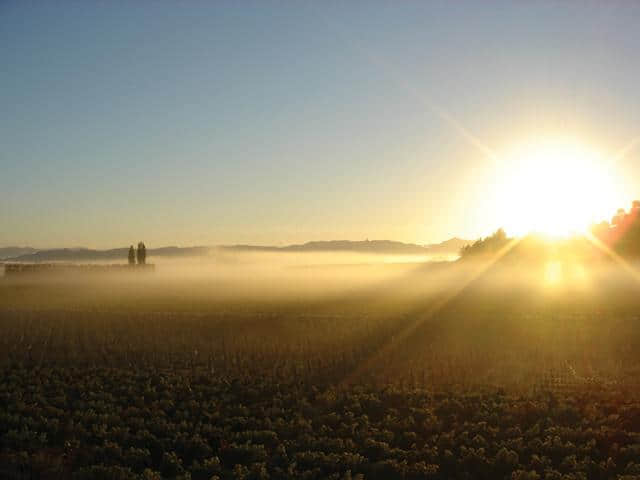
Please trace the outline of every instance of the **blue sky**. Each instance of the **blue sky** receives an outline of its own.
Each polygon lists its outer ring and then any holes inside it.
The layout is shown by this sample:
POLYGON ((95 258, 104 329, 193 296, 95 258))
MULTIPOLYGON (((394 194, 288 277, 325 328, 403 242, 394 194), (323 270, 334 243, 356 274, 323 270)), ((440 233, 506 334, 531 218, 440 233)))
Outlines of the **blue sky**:
MULTIPOLYGON (((489 181, 500 164, 486 157, 462 130, 497 152, 535 135, 566 134, 608 155, 640 134, 640 4, 622 2, 20 2, 0 2, 0 223, 0 245, 27 244, 43 247, 82 245, 97 247, 122 246, 144 238, 148 245, 242 243, 282 244, 317 239, 389 238, 424 244, 456 236, 474 238, 501 226, 501 219, 485 205, 488 192, 501 187, 489 181)), ((635 190, 640 195, 640 154, 635 149, 615 166, 626 182, 619 198, 630 202, 635 190)))

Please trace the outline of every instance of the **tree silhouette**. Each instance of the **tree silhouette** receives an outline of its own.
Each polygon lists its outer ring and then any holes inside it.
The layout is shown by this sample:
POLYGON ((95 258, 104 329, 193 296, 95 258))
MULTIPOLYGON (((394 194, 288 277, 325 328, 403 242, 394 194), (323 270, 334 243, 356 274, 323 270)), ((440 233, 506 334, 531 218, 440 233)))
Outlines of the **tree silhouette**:
POLYGON ((129 265, 131 265, 135 264, 136 260, 136 256, 135 251, 133 245, 131 245, 128 254, 128 261, 129 265))
POLYGON ((503 248, 510 240, 507 236, 506 232, 501 228, 496 231, 491 236, 479 239, 472 244, 464 246, 460 251, 460 257, 467 257, 479 255, 492 254, 503 248))
POLYGON ((640 200, 633 200, 631 208, 628 212, 623 208, 619 208, 611 220, 611 223, 604 221, 592 227, 592 233, 601 241, 624 257, 633 258, 635 259, 640 258, 640 200))
POLYGON ((144 243, 143 242, 139 242, 137 252, 137 260, 139 265, 144 265, 146 262, 146 248, 144 243))

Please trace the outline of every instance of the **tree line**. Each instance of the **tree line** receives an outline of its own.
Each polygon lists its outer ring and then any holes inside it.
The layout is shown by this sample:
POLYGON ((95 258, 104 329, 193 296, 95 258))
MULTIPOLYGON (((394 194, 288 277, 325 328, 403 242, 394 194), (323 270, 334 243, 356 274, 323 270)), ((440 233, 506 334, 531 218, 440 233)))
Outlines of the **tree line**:
MULTIPOLYGON (((632 202, 631 210, 627 211, 620 207, 610 221, 603 221, 591 226, 590 231, 592 235, 620 255, 626 258, 640 258, 640 199, 632 202)), ((466 245, 460 249, 460 258, 479 257, 495 254, 507 246, 512 239, 508 237, 504 230, 500 228, 491 235, 477 240, 472 244, 466 245)), ((522 254, 526 252, 531 258, 535 257, 536 253, 543 254, 545 244, 535 241, 535 236, 530 235, 513 250, 512 254, 522 254)), ((578 248, 581 244, 574 242, 566 242, 574 248, 578 248)), ((570 240, 580 238, 576 237, 570 240)))

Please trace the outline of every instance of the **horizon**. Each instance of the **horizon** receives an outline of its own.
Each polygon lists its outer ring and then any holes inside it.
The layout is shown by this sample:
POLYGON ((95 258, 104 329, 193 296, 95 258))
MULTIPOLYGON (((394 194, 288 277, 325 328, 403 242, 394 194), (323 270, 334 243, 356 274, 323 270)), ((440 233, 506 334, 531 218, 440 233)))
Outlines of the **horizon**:
MULTIPOLYGON (((459 235, 455 235, 440 241, 428 243, 417 243, 404 241, 391 238, 371 238, 350 239, 344 238, 322 239, 308 239, 302 242, 273 244, 245 243, 236 242, 215 244, 161 244, 150 249, 173 248, 207 248, 230 247, 252 247, 283 248, 297 246, 302 246, 315 243, 347 242, 353 243, 372 242, 391 242, 428 248, 453 241, 469 242, 469 244, 491 237, 499 230, 509 236, 510 232, 506 231, 503 227, 499 227, 497 230, 475 238, 463 238, 459 235)), ((543 229, 539 230, 531 229, 518 234, 511 234, 512 239, 522 239, 526 237, 541 237, 554 242, 576 238, 590 238, 594 229, 602 228, 603 223, 609 228, 616 226, 615 219, 618 215, 631 215, 638 207, 640 200, 633 200, 630 204, 631 208, 627 209, 623 207, 616 208, 611 217, 611 222, 607 219, 595 219, 583 229, 574 230, 564 229, 554 232, 543 229)), ((84 245, 49 247, 36 246, 28 244, 21 245, 17 244, 0 245, 0 249, 17 248, 29 248, 39 251, 86 249, 99 251, 123 249, 133 246, 135 242, 127 246, 116 246, 96 247, 84 245)))
MULTIPOLYGON (((159 246, 152 246, 147 248, 151 250, 165 248, 208 248, 231 247, 254 247, 283 248, 295 246, 301 246, 316 243, 347 242, 353 243, 372 242, 387 242, 398 243, 408 245, 413 245, 426 248, 443 244, 453 240, 465 242, 473 242, 475 239, 465 239, 455 236, 435 243, 421 244, 400 241, 392 239, 369 239, 369 238, 357 240, 341 239, 310 240, 300 243, 295 243, 278 245, 237 243, 206 245, 191 245, 163 244, 159 246)), ((30 245, 0 245, 0 249, 15 248, 31 248, 38 251, 86 249, 100 251, 127 249, 131 246, 135 246, 135 242, 129 245, 114 246, 103 248, 97 248, 81 245, 73 246, 41 247, 30 245)))
POLYGON ((618 2, 569 4, 550 1, 524 5, 501 1, 496 9, 472 2, 397 5, 378 1, 365 10, 353 5, 296 3, 288 6, 255 2, 250 9, 229 2, 197 3, 191 9, 165 2, 141 2, 133 6, 61 2, 53 6, 4 1, 0 9, 0 39, 0 59, 10 73, 0 80, 0 101, 7 112, 0 120, 3 165, 0 245, 78 245, 102 249, 139 237, 154 245, 297 244, 316 238, 384 238, 415 244, 431 244, 453 237, 479 239, 501 227, 514 236, 538 229, 557 233, 568 213, 587 206, 570 228, 574 230, 630 204, 640 190, 639 127, 640 98, 635 93, 640 65, 632 60, 640 43, 640 5, 618 2))
POLYGON ((269 480, 506 479, 517 480, 640 479, 640 171, 640 1, 501 0, 328 2, 255 0, 97 2, 0 0, 0 176, 0 303, 0 479, 52 478, 142 480, 269 480))

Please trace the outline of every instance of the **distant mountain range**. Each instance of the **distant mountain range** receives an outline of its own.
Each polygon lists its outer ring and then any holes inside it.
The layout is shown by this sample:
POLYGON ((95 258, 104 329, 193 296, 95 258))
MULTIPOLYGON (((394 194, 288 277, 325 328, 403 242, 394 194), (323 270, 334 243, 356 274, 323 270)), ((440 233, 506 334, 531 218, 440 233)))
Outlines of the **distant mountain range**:
POLYGON ((32 254, 38 251, 37 249, 29 247, 0 247, 0 260, 12 258, 24 255, 32 254))
MULTIPOLYGON (((85 248, 67 248, 42 250, 15 256, 0 256, 0 260, 22 262, 39 262, 62 261, 74 262, 77 261, 100 261, 127 260, 129 247, 127 247, 104 250, 97 250, 85 248)), ((147 248, 147 257, 182 257, 203 256, 210 252, 210 247, 179 247, 172 246, 153 249, 147 248)), ((9 250, 14 247, 6 247, 9 250)))
MULTIPOLYGON (((462 247, 473 242, 457 238, 453 238, 437 244, 420 245, 387 240, 355 241, 344 240, 322 241, 313 241, 302 244, 285 246, 233 245, 214 247, 201 246, 193 247, 180 247, 172 246, 153 249, 147 248, 147 257, 196 257, 208 255, 218 250, 229 252, 341 252, 398 255, 442 255, 457 254, 462 247)), ((0 260, 4 261, 25 262, 40 262, 63 261, 71 262, 84 261, 105 261, 126 260, 128 251, 127 247, 104 250, 97 250, 85 248, 67 248, 39 250, 29 247, 6 247, 0 249, 0 260)))
POLYGON ((354 241, 344 240, 322 241, 313 241, 302 244, 279 247, 273 246, 238 245, 219 247, 226 250, 241 251, 291 252, 345 252, 379 254, 414 255, 426 255, 458 253, 462 247, 473 242, 457 238, 453 238, 441 243, 428 245, 422 245, 386 240, 376 240, 354 241))

